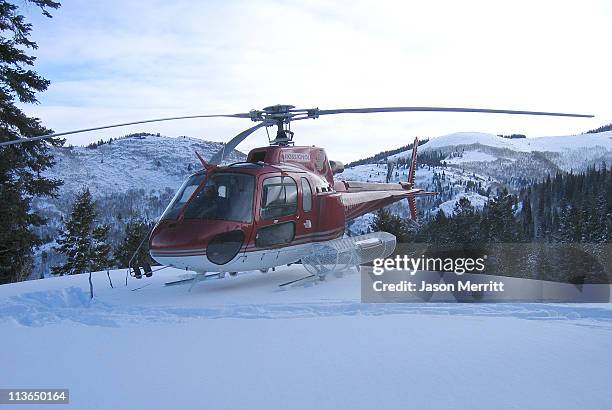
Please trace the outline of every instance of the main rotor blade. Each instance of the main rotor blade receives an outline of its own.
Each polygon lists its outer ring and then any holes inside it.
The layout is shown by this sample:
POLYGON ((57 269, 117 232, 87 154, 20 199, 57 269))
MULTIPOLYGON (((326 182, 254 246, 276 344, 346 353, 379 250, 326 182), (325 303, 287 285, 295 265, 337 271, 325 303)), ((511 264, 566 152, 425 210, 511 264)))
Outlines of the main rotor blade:
POLYGON ((209 162, 214 165, 220 164, 226 156, 230 154, 243 140, 255 131, 260 128, 270 124, 264 121, 244 131, 237 135, 228 142, 216 153, 212 156, 209 162))
POLYGON ((353 113, 370 113, 393 112, 467 112, 482 113, 505 114, 531 115, 550 116, 579 117, 588 118, 592 118, 593 115, 547 112, 514 110, 487 109, 473 108, 444 107, 380 107, 376 108, 354 108, 342 109, 318 110, 317 114, 320 115, 336 114, 353 113))
POLYGON ((178 120, 202 118, 222 117, 237 118, 250 118, 250 114, 246 113, 241 113, 237 114, 229 114, 207 115, 200 115, 186 116, 162 118, 146 120, 124 123, 108 125, 77 130, 57 133, 41 136, 29 138, 22 138, 22 139, 0 142, 0 146, 5 146, 46 139, 92 131, 121 127, 140 124, 169 121, 178 120))

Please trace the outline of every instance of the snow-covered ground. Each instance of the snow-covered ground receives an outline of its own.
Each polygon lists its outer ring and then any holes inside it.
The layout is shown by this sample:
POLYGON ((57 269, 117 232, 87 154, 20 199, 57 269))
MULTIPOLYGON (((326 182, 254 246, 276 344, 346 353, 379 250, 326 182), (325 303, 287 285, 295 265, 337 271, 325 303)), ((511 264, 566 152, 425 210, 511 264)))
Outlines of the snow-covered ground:
POLYGON ((181 277, 184 272, 169 268, 155 273, 154 278, 124 282, 125 270, 110 272, 115 288, 111 289, 105 273, 94 273, 95 300, 90 301, 87 275, 53 278, 0 286, 0 335, 0 385, 4 388, 48 387, 70 388, 71 409, 153 409, 248 408, 252 409, 321 408, 507 408, 511 409, 546 408, 605 409, 612 403, 609 377, 612 366, 612 306, 608 304, 580 305, 536 304, 360 304, 360 278, 357 272, 314 285, 279 290, 278 284, 305 275, 299 264, 266 274, 255 273, 189 286, 164 287, 163 282, 181 277))

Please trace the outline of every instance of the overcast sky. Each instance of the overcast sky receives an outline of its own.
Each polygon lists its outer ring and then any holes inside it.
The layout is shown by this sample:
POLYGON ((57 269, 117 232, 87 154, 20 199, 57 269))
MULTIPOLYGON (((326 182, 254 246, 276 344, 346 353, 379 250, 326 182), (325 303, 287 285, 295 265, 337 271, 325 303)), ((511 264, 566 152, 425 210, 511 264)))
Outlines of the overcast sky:
MULTIPOLYGON (((297 144, 314 144, 326 148, 331 159, 349 161, 412 142, 413 137, 434 137, 457 131, 478 131, 496 133, 524 133, 531 136, 574 134, 612 122, 611 77, 612 1, 600 1, 328 1, 248 1, 64 0, 52 19, 42 18, 32 5, 26 10, 34 25, 33 39, 39 43, 37 70, 52 82, 48 91, 40 95, 40 105, 25 108, 57 132, 118 122, 177 115, 242 112, 278 103, 320 108, 429 105, 479 107, 586 113, 597 115, 595 119, 575 119, 475 114, 413 113, 332 116, 294 124, 297 144)), ((216 119, 152 124, 67 138, 74 145, 139 131, 158 132, 171 136, 185 135, 223 142, 251 125, 248 120, 216 119)), ((243 151, 268 142, 262 129, 238 147, 243 151)))

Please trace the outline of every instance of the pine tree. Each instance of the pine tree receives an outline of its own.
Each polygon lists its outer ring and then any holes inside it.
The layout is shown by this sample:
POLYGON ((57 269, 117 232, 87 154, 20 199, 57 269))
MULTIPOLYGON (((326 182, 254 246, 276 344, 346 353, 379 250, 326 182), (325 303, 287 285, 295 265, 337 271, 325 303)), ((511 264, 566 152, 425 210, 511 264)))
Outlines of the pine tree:
MULTIPOLYGON (((152 223, 143 219, 137 219, 131 221, 126 224, 125 235, 123 240, 117 248, 114 254, 119 267, 128 267, 129 263, 142 241, 149 233, 152 227, 152 223)), ((148 244, 145 239, 143 245, 134 259, 135 264, 139 266, 146 262, 150 265, 155 262, 150 257, 148 249, 148 244)))
MULTIPOLYGON (((0 148, 0 240, 0 284, 26 279, 30 275, 33 258, 33 247, 41 241, 34 232, 34 228, 45 223, 44 219, 31 212, 31 201, 32 197, 53 196, 61 181, 41 177, 41 173, 53 165, 53 160, 48 150, 48 143, 39 141, 0 148)), ((16 104, 31 104, 37 102, 36 93, 47 89, 49 82, 32 70, 35 58, 27 52, 37 48, 37 44, 29 39, 32 27, 19 12, 19 6, 4 0, 0 0, 0 141, 14 140, 23 137, 33 137, 47 134, 51 131, 46 129, 37 118, 28 117, 16 104)), ((52 0, 26 0, 40 8, 46 17, 52 17, 47 10, 59 8, 60 4, 52 0)))
POLYGON ((513 207, 516 199, 504 189, 494 200, 490 201, 485 208, 484 215, 481 225, 486 240, 491 243, 511 243, 516 242, 519 238, 519 228, 516 220, 514 216, 513 207))
POLYGON ((532 241, 534 237, 534 223, 532 211, 531 200, 531 191, 532 190, 528 189, 523 201, 521 215, 522 235, 524 240, 528 242, 532 241))
POLYGON ((110 227, 106 225, 96 226, 96 217, 95 206, 90 191, 86 188, 78 194, 69 219, 57 242, 59 246, 55 248, 58 252, 66 256, 66 263, 52 268, 52 273, 58 275, 68 275, 101 270, 110 266, 109 256, 110 246, 107 242, 107 238, 110 227))
POLYGON ((476 212, 470 201, 466 197, 462 197, 457 202, 454 208, 452 217, 449 222, 449 232, 451 236, 450 241, 461 244, 470 244, 478 241, 479 234, 478 229, 480 217, 476 212))
POLYGON ((449 224, 449 220, 443 211, 439 209, 433 221, 426 227, 420 235, 428 242, 436 244, 445 244, 449 243, 454 242, 451 236, 449 224))
POLYGON ((377 212, 375 217, 370 227, 371 227, 372 231, 381 231, 388 232, 396 236, 397 242, 400 243, 408 242, 410 234, 407 222, 400 217, 392 213, 384 208, 380 208, 377 212))

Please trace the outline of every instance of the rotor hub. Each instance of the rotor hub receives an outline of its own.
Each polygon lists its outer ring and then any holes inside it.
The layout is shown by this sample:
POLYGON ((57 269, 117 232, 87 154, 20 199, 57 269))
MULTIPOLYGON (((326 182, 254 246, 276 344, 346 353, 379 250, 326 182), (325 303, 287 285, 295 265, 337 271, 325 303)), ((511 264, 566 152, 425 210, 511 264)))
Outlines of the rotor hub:
POLYGON ((305 109, 297 109, 292 105, 287 105, 279 104, 266 107, 260 110, 250 110, 249 115, 251 120, 257 122, 264 122, 266 127, 273 126, 277 127, 276 137, 269 141, 270 145, 284 146, 293 144, 293 138, 294 134, 290 129, 290 122, 293 120, 298 120, 312 118, 319 118, 319 108, 305 109))
POLYGON ((258 122, 268 122, 273 124, 271 125, 275 125, 280 121, 287 123, 293 120, 298 120, 312 118, 318 118, 319 114, 319 108, 305 109, 297 109, 292 105, 284 105, 280 104, 278 105, 269 106, 259 110, 252 110, 249 112, 250 120, 258 122))

